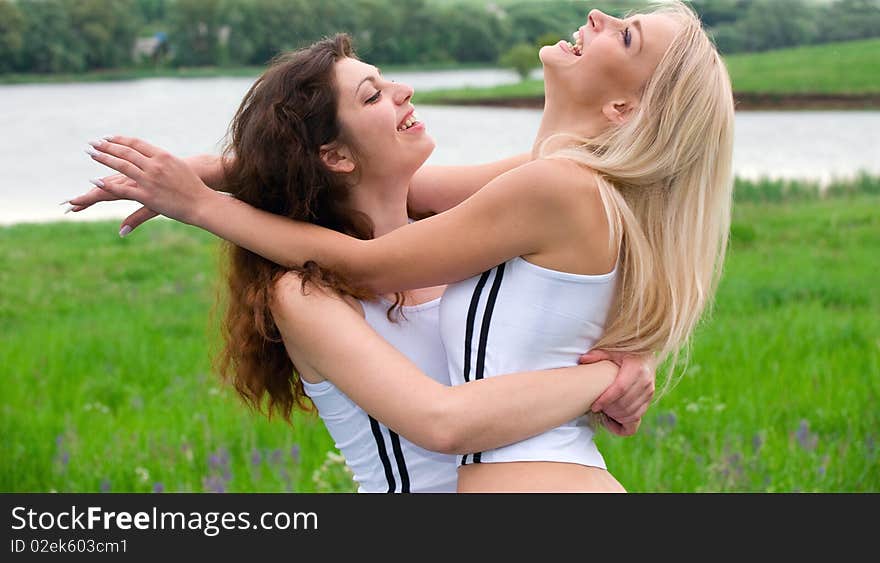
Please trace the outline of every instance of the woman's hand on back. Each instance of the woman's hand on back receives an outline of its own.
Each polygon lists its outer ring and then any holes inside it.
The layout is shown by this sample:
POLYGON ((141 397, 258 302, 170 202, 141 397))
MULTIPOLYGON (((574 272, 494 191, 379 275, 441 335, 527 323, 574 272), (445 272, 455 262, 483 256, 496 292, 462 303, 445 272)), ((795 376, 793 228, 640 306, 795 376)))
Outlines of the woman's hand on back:
POLYGON ((656 366, 653 357, 635 355, 599 350, 593 350, 580 357, 579 363, 586 364, 609 360, 621 367, 614 382, 592 405, 593 412, 604 412, 606 427, 613 433, 620 436, 630 436, 636 433, 654 395, 655 390, 656 366))

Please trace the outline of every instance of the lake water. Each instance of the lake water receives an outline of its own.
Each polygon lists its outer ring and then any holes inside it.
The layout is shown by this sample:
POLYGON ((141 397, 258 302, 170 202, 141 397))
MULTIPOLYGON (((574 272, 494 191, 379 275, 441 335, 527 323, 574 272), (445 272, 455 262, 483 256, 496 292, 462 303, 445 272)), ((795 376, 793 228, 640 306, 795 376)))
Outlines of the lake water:
MULTIPOLYGON (((181 156, 218 151, 229 121, 253 79, 215 78, 210 79, 153 79, 130 82, 0 86, 0 162, 1 224, 38 221, 121 218, 137 208, 136 204, 121 202, 106 203, 84 213, 63 215, 58 203, 89 189, 88 179, 110 173, 83 153, 88 141, 110 133, 138 136, 181 156)), ((734 164, 738 175, 751 178, 762 176, 826 180, 853 175, 862 170, 880 175, 880 112, 738 112, 734 164)), ((438 143, 429 164, 458 164, 483 162, 529 150, 540 119, 540 111, 519 109, 423 106, 417 111, 438 143)), ((514 73, 501 70, 470 70, 466 71, 387 73, 390 78, 413 85, 418 90, 467 85, 484 86, 517 81, 514 73)))

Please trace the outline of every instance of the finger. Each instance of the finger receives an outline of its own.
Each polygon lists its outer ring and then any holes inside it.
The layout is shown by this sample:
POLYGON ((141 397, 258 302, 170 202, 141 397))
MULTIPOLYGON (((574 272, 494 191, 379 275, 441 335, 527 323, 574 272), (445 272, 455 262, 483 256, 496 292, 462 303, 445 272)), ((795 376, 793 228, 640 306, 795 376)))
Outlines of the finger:
POLYGON ((90 155, 92 159, 137 181, 143 178, 142 170, 130 162, 112 155, 100 151, 92 147, 86 148, 86 153, 90 155))
POLYGON ((146 167, 149 160, 149 157, 134 149, 128 146, 110 142, 101 138, 101 140, 91 141, 88 143, 97 150, 129 162, 136 166, 142 170, 146 167))
POLYGON ((108 181, 101 187, 99 189, 106 191, 114 197, 114 199, 121 199, 137 201, 143 203, 140 198, 141 194, 140 189, 136 183, 132 184, 128 182, 114 182, 108 181))
POLYGON ((116 198, 109 193, 97 187, 96 187, 83 194, 73 198, 63 203, 68 203, 72 205, 85 208, 102 201, 109 201, 116 198))
POLYGON ((599 412, 606 411, 609 405, 614 403, 622 397, 626 390, 626 386, 620 382, 619 377, 607 388, 591 406, 591 410, 594 412, 599 412))
POLYGON ((124 237, 143 223, 159 215, 159 214, 146 207, 142 207, 130 215, 122 222, 120 230, 120 236, 124 237))
POLYGON ((105 137, 103 138, 112 143, 125 146, 135 150, 144 155, 151 158, 162 152, 162 149, 154 146, 144 140, 132 137, 114 135, 105 137))
POLYGON ((614 422, 617 427, 612 431, 617 435, 623 437, 632 436, 636 434, 641 423, 641 419, 634 422, 622 423, 615 420, 614 422))
POLYGON ((611 360, 610 355, 606 352, 602 350, 593 350, 579 357, 579 364, 587 364, 594 363, 605 360, 611 360))
POLYGON ((624 388, 624 393, 608 402, 603 401, 600 405, 606 410, 615 402, 619 403, 635 400, 632 398, 647 395, 646 400, 650 401, 653 396, 654 384, 654 372, 649 362, 644 361, 644 357, 628 355, 624 356, 615 383, 620 383, 624 388))
POLYGON ((640 385, 636 385, 627 390, 618 400, 608 404, 604 410, 607 415, 622 423, 631 422, 641 417, 647 410, 653 395, 648 388, 640 385))
POLYGON ((593 412, 607 411, 608 406, 619 401, 638 379, 638 377, 641 366, 628 363, 620 368, 617 375, 612 383, 599 397, 592 405, 593 412))
POLYGON ((624 426, 612 418, 607 416, 603 418, 603 423, 606 429, 607 429, 612 433, 619 436, 623 436, 624 426))

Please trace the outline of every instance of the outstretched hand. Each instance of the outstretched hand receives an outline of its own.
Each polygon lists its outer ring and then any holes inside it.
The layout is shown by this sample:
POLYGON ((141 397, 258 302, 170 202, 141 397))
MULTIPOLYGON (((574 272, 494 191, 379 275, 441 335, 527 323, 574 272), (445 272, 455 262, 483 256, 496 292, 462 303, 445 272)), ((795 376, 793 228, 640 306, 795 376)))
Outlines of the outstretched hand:
MULTIPOLYGON (((110 183, 122 184, 132 187, 137 187, 137 182, 121 174, 117 174, 103 178, 90 180, 96 186, 89 191, 66 202, 70 206, 69 211, 76 212, 81 212, 100 202, 121 200, 121 198, 100 187, 110 183)), ((120 231, 120 236, 124 236, 145 222, 160 215, 146 207, 142 207, 123 220, 120 231)))
POLYGON ((94 147, 87 150, 92 159, 121 173, 93 181, 98 188, 70 201, 74 211, 82 210, 100 201, 123 199, 137 201, 144 206, 124 221, 120 232, 123 236, 147 220, 159 214, 186 223, 192 223, 202 198, 213 192, 183 160, 140 139, 116 136, 90 143, 94 147))
POLYGON ((592 405, 593 412, 602 412, 606 415, 604 424, 611 432, 620 436, 629 436, 636 433, 654 395, 655 387, 656 366, 653 357, 639 356, 601 350, 593 350, 579 358, 579 364, 588 364, 606 360, 616 363, 620 368, 616 379, 592 405))

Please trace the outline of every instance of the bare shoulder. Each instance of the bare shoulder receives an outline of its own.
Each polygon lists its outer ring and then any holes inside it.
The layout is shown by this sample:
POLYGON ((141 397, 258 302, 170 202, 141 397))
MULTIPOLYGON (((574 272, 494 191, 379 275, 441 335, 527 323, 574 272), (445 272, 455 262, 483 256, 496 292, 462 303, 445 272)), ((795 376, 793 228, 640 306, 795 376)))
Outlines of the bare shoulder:
POLYGON ((270 305, 273 315, 286 318, 297 318, 309 313, 319 313, 324 310, 344 304, 351 308, 363 316, 363 309, 360 303, 350 296, 341 294, 333 289, 314 281, 308 281, 304 284, 303 276, 300 272, 290 271, 279 278, 272 289, 272 297, 270 305))
POLYGON ((584 195, 598 195, 598 185, 595 172, 583 165, 567 159, 553 159, 543 158, 529 162, 510 171, 503 176, 509 179, 510 183, 521 188, 531 194, 535 200, 540 200, 553 204, 561 205, 567 208, 574 202, 583 202, 584 195))
POLYGON ((527 174, 534 191, 541 200, 532 202, 543 211, 541 218, 547 243, 542 250, 526 257, 531 261, 547 268, 579 274, 603 274, 609 272, 616 261, 616 252, 609 243, 611 234, 606 212, 595 171, 582 164, 562 158, 536 160, 518 169, 527 174))

